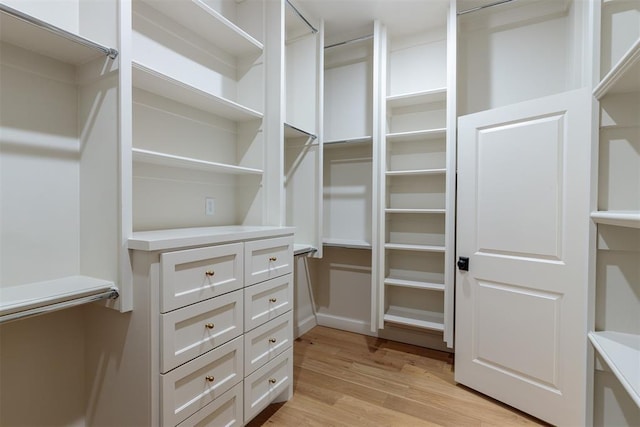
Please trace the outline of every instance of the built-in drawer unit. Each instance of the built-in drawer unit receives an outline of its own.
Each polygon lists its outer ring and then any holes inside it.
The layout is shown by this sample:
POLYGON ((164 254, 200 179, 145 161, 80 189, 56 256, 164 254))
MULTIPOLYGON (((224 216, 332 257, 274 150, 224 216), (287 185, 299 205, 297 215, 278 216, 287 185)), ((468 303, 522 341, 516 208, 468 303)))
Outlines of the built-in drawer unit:
POLYGON ((245 285, 247 286, 290 273, 293 271, 293 239, 290 237, 268 239, 245 242, 245 285))
POLYGON ((234 243, 230 244, 163 253, 160 255, 161 265, 161 281, 160 308, 163 313, 235 290, 243 287, 243 243, 234 243))
POLYGON ((176 425, 220 396, 243 379, 243 367, 244 363, 243 352, 243 337, 239 337, 161 376, 162 425, 171 426, 176 425))
POLYGON ((292 383, 293 375, 293 353, 291 348, 290 348, 244 379, 244 412, 245 420, 249 420, 259 413, 292 383))
POLYGON ((240 383, 235 386, 178 425, 180 427, 215 427, 219 426, 232 427, 238 427, 244 425, 243 410, 243 384, 240 383))
POLYGON ((243 330, 243 290, 239 290, 210 299, 161 315, 161 372, 164 373, 242 334, 243 330))
POLYGON ((288 274, 259 284, 244 288, 244 328, 245 332, 249 331, 262 324, 283 314, 292 309, 293 305, 293 291, 292 274, 288 274))
POLYGON ((244 353, 245 357, 245 375, 248 375, 278 355, 292 345, 293 337, 293 314, 290 310, 289 312, 267 323, 256 328, 245 334, 245 349, 244 353))

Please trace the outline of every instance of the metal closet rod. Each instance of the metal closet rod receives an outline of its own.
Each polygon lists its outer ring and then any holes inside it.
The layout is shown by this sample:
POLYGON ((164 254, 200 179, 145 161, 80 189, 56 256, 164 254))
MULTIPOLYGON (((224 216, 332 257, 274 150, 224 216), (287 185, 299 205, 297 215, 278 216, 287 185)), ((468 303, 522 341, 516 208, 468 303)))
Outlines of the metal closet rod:
POLYGON ((116 58, 119 52, 115 49, 104 46, 85 38, 52 25, 46 22, 0 3, 0 11, 30 24, 46 30, 74 42, 96 50, 101 51, 112 59, 116 58))
POLYGON ((318 31, 302 14, 289 0, 286 0, 286 2, 294 11, 304 22, 311 30, 314 34, 318 32, 318 31))
POLYGON ((326 49, 344 45, 355 43, 373 38, 374 37, 373 33, 368 35, 364 36, 345 41, 340 42, 329 45, 324 47, 326 49))
POLYGON ((69 300, 30 309, 8 314, 0 317, 0 324, 10 322, 16 320, 39 315, 93 302, 105 299, 115 299, 119 297, 118 289, 114 288, 109 289, 109 290, 96 294, 69 300))
POLYGON ((518 0, 503 0, 499 1, 482 6, 477 7, 458 12, 457 14, 458 16, 488 8, 512 2, 518 0))

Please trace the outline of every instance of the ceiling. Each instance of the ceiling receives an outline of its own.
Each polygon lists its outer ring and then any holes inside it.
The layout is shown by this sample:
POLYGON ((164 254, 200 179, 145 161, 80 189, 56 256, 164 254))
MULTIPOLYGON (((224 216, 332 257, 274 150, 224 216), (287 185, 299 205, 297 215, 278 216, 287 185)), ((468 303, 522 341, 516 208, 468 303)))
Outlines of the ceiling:
POLYGON ((415 33, 426 28, 438 28, 446 26, 446 20, 449 0, 290 0, 305 15, 312 19, 324 19, 325 23, 326 42, 331 43, 371 34, 373 27, 372 23, 376 19, 381 20, 392 34, 415 33))

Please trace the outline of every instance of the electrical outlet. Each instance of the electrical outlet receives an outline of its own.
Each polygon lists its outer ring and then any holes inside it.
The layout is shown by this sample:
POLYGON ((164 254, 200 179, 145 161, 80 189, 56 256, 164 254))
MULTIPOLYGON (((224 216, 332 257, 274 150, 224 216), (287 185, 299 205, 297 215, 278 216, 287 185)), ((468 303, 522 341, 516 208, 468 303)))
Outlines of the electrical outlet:
POLYGON ((215 211, 215 199, 210 197, 206 197, 208 198, 205 198, 205 215, 210 216, 214 215, 215 211))

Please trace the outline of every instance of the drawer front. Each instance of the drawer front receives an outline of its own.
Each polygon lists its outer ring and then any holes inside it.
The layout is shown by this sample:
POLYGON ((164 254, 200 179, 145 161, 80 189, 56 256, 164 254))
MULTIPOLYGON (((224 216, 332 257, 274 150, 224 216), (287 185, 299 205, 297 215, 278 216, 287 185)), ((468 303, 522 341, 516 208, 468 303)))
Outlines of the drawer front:
POLYGON ((160 306, 163 313, 238 289, 243 286, 243 247, 242 243, 231 244, 171 252, 161 254, 161 284, 162 288, 160 306))
POLYGON ((245 357, 245 363, 244 370, 246 375, 251 373, 266 363, 274 358, 288 348, 292 346, 293 336, 293 310, 247 333, 244 338, 245 349, 244 353, 245 357))
POLYGON ((283 314, 292 309, 293 305, 293 296, 292 275, 290 274, 270 280, 266 282, 244 288, 244 328, 245 332, 253 329, 283 314))
POLYGON ((161 376, 162 425, 176 425, 220 396, 243 379, 243 338, 239 337, 221 346, 161 376))
POLYGON ((250 285, 290 273, 293 271, 293 237, 283 237, 277 238, 245 242, 245 275, 246 285, 250 285))
POLYGON ((161 315, 161 372, 164 373, 242 334, 243 330, 243 290, 239 290, 223 295, 161 315))
POLYGON ((245 421, 249 421, 259 413, 267 406, 281 393, 292 384, 293 376, 293 351, 289 349, 246 378, 244 382, 244 413, 245 421))
POLYGON ((226 392, 218 398, 179 424, 178 427, 216 427, 220 426, 231 427, 239 427, 243 425, 243 384, 239 383, 230 390, 226 392))

